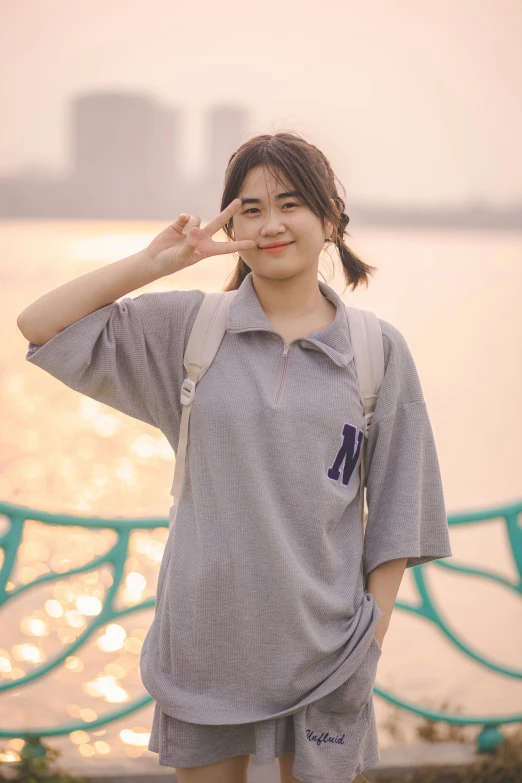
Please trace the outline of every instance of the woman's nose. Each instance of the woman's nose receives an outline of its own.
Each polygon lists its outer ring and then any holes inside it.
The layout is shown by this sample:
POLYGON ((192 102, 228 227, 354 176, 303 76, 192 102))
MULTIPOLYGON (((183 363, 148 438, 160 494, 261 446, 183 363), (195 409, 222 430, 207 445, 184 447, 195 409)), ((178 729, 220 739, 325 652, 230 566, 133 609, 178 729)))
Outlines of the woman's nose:
POLYGON ((265 233, 269 234, 276 233, 280 233, 285 231, 285 227, 281 223, 276 221, 277 220, 272 220, 268 219, 262 228, 261 233, 265 233))

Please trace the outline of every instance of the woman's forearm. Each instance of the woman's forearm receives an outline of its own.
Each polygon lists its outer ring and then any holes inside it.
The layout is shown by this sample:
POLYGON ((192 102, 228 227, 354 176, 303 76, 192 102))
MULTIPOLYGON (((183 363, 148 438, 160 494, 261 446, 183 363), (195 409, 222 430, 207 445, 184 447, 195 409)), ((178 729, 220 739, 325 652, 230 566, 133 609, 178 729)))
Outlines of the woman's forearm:
POLYGON ((401 582, 406 567, 407 557, 384 562, 371 571, 368 577, 368 586, 367 591, 373 595, 382 613, 375 627, 374 635, 381 647, 390 622, 391 616, 401 582))
POLYGON ((48 292, 27 306, 17 319, 17 325, 26 339, 38 345, 42 345, 71 324, 123 296, 156 280, 164 275, 164 271, 157 261, 151 258, 146 248, 130 256, 86 273, 48 292))

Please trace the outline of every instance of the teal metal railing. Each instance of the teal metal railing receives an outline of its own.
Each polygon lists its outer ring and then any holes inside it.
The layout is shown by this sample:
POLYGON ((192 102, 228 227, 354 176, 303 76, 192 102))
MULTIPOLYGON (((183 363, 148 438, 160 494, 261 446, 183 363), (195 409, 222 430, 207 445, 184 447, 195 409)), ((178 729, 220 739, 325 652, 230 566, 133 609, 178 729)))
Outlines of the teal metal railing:
MULTIPOLYGON (((113 581, 106 594, 101 611, 75 641, 44 665, 35 667, 30 673, 17 679, 0 682, 0 693, 15 688, 19 689, 55 669, 84 644, 100 626, 128 615, 155 606, 155 599, 151 598, 121 610, 114 609, 114 600, 120 586, 128 553, 129 538, 133 531, 163 527, 168 528, 168 518, 110 519, 47 513, 0 501, 0 514, 10 520, 9 528, 0 538, 0 548, 5 555, 0 573, 0 607, 4 608, 8 603, 25 591, 46 583, 108 565, 113 567, 113 581), (55 526, 70 526, 100 530, 114 530, 117 535, 116 543, 104 554, 68 571, 47 573, 15 589, 5 590, 16 562, 18 548, 28 520, 55 526)), ((514 584, 493 571, 474 568, 453 562, 453 558, 439 560, 411 568, 420 603, 414 604, 396 600, 395 608, 421 617, 437 626, 438 631, 465 655, 488 669, 516 679, 522 678, 522 670, 503 666, 471 650, 459 636, 447 626, 433 602, 425 577, 425 568, 430 567, 446 568, 465 575, 481 576, 522 595, 522 529, 517 522, 522 510, 522 501, 502 507, 464 514, 449 515, 448 522, 450 526, 479 524, 493 519, 503 519, 519 580, 514 584)), ((451 714, 418 706, 376 685, 373 692, 393 705, 430 720, 459 725, 481 725, 482 729, 477 738, 477 751, 490 752, 505 740, 498 726, 522 721, 522 712, 500 716, 451 714)), ((30 730, 18 726, 0 730, 0 738, 22 738, 26 741, 21 756, 45 755, 45 749, 39 740, 45 737, 64 735, 77 730, 90 731, 130 715, 153 701, 151 697, 147 695, 89 722, 82 720, 50 728, 34 728, 30 730)))

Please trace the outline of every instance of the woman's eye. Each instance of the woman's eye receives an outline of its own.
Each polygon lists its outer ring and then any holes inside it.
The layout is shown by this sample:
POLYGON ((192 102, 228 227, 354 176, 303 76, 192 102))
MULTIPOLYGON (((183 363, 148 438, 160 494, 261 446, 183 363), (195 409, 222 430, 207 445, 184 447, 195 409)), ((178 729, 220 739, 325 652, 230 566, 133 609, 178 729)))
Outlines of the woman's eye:
MULTIPOLYGON (((287 203, 283 205, 286 206, 292 206, 290 207, 298 206, 297 204, 291 203, 287 203)), ((251 208, 247 210, 242 214, 247 214, 253 210, 258 209, 256 208, 251 208)))

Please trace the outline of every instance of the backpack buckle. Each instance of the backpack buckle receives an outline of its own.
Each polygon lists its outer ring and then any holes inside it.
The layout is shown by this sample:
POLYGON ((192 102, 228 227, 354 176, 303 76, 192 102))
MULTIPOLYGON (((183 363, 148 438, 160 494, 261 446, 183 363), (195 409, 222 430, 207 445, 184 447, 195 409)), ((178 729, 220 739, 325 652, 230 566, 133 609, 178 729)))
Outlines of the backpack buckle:
POLYGON ((195 394, 196 382, 189 378, 185 378, 181 388, 180 401, 182 405, 187 405, 192 403, 194 399, 195 394))

